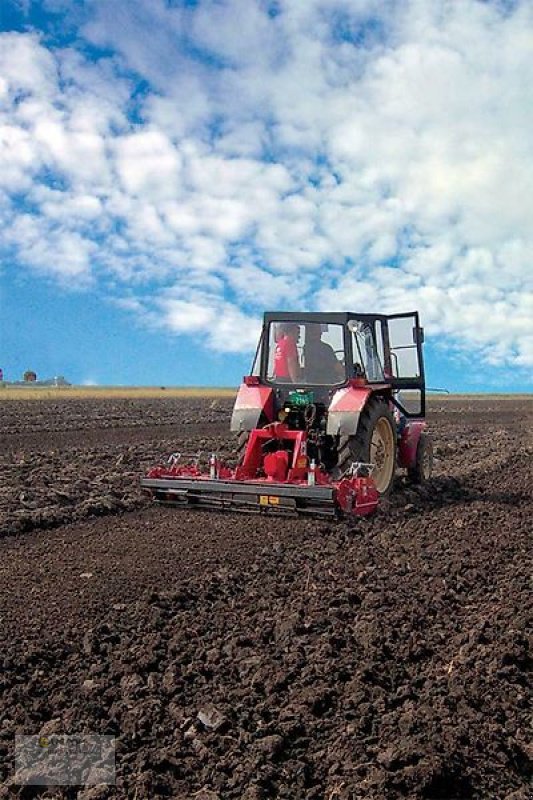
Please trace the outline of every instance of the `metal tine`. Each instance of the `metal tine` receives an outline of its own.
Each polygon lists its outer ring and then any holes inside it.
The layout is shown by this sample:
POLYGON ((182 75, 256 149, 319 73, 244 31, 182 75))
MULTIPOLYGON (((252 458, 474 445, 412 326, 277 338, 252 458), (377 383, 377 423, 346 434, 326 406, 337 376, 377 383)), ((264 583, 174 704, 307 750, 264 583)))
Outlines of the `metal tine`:
POLYGON ((214 497, 182 496, 182 498, 170 500, 156 499, 156 502, 161 505, 185 505, 197 509, 212 510, 228 508, 233 508, 244 513, 252 513, 260 515, 297 517, 306 515, 326 517, 332 517, 336 516, 336 509, 332 507, 317 508, 273 507, 260 507, 255 503, 247 501, 235 501, 214 497))
POLYGON ((172 467, 176 464, 183 458, 188 458, 194 460, 195 465, 197 465, 201 458, 203 452, 199 451, 195 453, 175 452, 170 454, 168 458, 168 462, 172 467))
POLYGON ((348 475, 357 477, 361 469, 364 469, 368 471, 368 475, 371 476, 375 468, 375 464, 371 463, 359 462, 352 462, 351 466, 346 474, 348 475))

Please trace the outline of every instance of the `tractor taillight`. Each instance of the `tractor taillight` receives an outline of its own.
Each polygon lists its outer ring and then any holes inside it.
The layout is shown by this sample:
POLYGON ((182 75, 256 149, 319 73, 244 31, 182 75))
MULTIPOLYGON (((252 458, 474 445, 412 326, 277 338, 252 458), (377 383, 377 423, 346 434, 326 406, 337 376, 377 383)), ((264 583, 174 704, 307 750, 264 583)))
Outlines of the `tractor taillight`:
POLYGON ((258 386, 260 385, 260 381, 258 376, 244 376, 243 380, 245 385, 250 386, 258 386))

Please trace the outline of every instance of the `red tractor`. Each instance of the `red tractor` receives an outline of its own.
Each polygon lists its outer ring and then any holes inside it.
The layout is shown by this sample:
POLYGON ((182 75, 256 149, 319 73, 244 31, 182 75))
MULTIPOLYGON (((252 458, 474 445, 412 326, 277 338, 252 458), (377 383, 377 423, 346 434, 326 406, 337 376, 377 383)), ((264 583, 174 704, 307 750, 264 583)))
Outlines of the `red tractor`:
POLYGON ((316 514, 367 514, 376 509, 379 497, 389 493, 398 467, 405 469, 410 479, 418 483, 431 477, 432 449, 425 422, 425 385, 422 348, 423 333, 417 312, 393 315, 338 313, 303 313, 269 312, 264 315, 263 327, 252 369, 239 388, 231 420, 231 429, 236 435, 236 466, 227 466, 213 453, 205 470, 199 463, 184 466, 176 453, 167 465, 155 467, 141 483, 145 491, 159 502, 217 507, 236 507, 259 511, 291 511, 316 514))

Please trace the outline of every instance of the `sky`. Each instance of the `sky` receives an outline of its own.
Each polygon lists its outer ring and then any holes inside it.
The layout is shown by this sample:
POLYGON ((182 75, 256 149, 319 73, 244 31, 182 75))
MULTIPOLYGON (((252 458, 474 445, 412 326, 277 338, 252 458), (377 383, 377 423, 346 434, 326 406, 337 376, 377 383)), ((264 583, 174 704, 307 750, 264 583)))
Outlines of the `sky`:
POLYGON ((533 2, 525 0, 0 0, 0 363, 6 379, 17 379, 30 367, 43 379, 60 374, 79 384, 235 385, 248 370, 264 310, 313 310, 389 313, 418 310, 425 329, 428 386, 458 391, 532 391, 533 358, 533 2))

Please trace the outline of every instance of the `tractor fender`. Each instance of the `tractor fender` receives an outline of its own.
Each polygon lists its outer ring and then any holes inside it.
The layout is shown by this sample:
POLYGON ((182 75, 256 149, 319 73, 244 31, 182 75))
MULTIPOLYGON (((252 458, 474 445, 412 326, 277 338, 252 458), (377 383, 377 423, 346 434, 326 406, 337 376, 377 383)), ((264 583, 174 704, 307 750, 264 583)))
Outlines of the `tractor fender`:
POLYGON ((410 469, 415 467, 416 463, 417 449, 421 434, 427 427, 426 422, 422 420, 408 421, 402 432, 398 448, 398 466, 410 469))
POLYGON ((230 428, 232 432, 249 431, 257 427, 260 418, 262 414, 271 422, 273 418, 274 406, 274 398, 272 388, 260 385, 249 386, 242 382, 236 398, 232 415, 230 428))
POLYGON ((334 393, 329 406, 326 433, 332 436, 341 435, 346 436, 355 435, 357 430, 361 411, 363 410, 369 397, 373 394, 373 390, 368 387, 361 387, 347 386, 338 390, 334 393))

